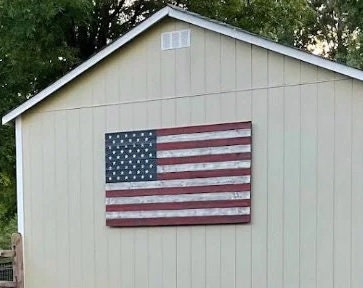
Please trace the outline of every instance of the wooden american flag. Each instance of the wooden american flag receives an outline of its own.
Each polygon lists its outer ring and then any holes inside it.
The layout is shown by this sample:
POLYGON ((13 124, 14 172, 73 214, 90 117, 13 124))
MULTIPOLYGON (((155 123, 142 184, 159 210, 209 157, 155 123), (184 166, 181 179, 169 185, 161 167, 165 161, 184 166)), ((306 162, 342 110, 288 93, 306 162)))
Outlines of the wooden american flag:
POLYGON ((250 222, 251 168, 251 137, 252 127, 251 122, 238 122, 221 124, 150 130, 109 133, 105 134, 106 166, 106 225, 111 226, 140 226, 245 223, 250 222))

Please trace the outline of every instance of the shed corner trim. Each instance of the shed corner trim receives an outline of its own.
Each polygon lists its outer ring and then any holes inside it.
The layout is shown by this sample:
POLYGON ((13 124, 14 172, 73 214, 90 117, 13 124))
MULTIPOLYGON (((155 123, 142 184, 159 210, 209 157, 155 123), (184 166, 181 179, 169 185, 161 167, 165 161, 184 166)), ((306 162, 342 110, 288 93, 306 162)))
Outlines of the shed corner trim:
POLYGON ((24 204, 23 181, 23 148, 22 125, 22 120, 21 115, 15 119, 16 147, 16 180, 17 200, 17 204, 18 232, 24 236, 24 204))

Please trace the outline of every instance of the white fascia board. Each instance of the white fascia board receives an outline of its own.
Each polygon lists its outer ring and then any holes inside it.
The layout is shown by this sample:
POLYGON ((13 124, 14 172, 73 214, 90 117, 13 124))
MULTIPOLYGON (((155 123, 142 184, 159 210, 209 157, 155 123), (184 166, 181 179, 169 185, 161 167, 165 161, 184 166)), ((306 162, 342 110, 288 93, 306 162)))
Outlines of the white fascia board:
POLYGON ((16 168, 17 202, 17 215, 18 231, 24 237, 24 205, 23 182, 23 148, 22 125, 22 120, 21 116, 16 118, 15 124, 16 140, 16 168))
POLYGON ((194 25, 228 36, 275 52, 284 55, 330 70, 363 81, 363 71, 329 60, 323 58, 300 50, 277 43, 271 40, 265 39, 259 36, 247 33, 229 26, 218 23, 195 16, 189 13, 183 12, 179 10, 173 9, 170 12, 169 16, 176 19, 181 20, 194 25))
POLYGON ((34 96, 18 107, 10 112, 2 118, 2 123, 3 125, 14 119, 24 112, 32 107, 77 77, 115 51, 133 39, 169 14, 171 8, 167 6, 159 11, 127 33, 119 39, 112 43, 89 59, 43 90, 39 93, 34 96))

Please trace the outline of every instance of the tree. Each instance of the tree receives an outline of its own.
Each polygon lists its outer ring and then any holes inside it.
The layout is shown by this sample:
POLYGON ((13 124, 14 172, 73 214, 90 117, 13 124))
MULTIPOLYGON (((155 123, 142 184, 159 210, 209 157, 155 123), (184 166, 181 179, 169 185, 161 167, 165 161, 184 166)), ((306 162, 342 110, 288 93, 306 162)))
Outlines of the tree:
POLYGON ((207 1, 203 0, 201 1, 196 0, 187 2, 186 6, 191 10, 205 16, 210 17, 243 29, 266 37, 284 44, 293 45, 305 46, 303 41, 300 36, 300 31, 305 29, 306 25, 314 19, 314 12, 305 0, 237 0, 215 1, 217 0, 207 1))
POLYGON ((318 0, 309 0, 308 2, 316 14, 316 21, 309 26, 307 30, 310 37, 310 44, 315 45, 319 44, 323 47, 322 54, 324 57, 359 68, 363 68, 363 45, 363 37, 361 32, 363 27, 363 21, 361 16, 363 11, 363 2, 354 0, 330 0, 326 1, 318 0))

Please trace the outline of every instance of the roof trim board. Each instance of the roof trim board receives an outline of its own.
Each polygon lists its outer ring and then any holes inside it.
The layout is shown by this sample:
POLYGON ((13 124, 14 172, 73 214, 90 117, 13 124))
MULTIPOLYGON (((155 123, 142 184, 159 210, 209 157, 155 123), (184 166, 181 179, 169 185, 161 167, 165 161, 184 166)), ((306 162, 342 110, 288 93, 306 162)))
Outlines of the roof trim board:
POLYGON ((363 71, 302 51, 295 48, 286 46, 253 34, 247 32, 235 27, 203 17, 197 14, 189 12, 173 6, 167 6, 153 15, 124 35, 90 58, 58 80, 10 112, 2 118, 2 124, 6 124, 37 104, 92 67, 112 53, 167 16, 179 20, 225 35, 280 54, 323 68, 363 81, 363 71))

